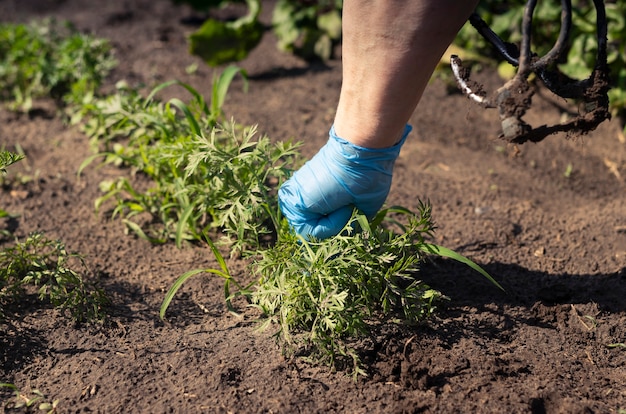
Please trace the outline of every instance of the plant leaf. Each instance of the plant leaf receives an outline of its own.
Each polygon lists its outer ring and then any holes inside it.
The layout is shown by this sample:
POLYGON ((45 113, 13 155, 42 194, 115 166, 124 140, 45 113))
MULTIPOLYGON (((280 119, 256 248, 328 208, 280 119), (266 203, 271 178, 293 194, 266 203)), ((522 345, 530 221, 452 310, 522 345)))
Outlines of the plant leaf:
POLYGON ((178 277, 174 283, 167 292, 160 308, 160 312, 159 313, 161 321, 164 319, 165 313, 171 302, 173 298, 182 285, 191 277, 200 273, 206 272, 204 269, 195 269, 189 271, 178 277))
POLYGON ((503 291, 505 291, 503 287, 490 275, 476 263, 454 251, 448 248, 438 245, 429 243, 425 243, 419 248, 424 252, 438 255, 438 256, 450 258, 466 265, 474 270, 478 272, 486 278, 493 284, 503 291))
POLYGON ((260 12, 260 5, 259 0, 247 0, 250 10, 249 14, 233 22, 224 22, 213 19, 209 19, 195 32, 190 35, 190 52, 200 57, 210 66, 218 66, 225 63, 243 60, 251 50, 255 48, 261 40, 264 30, 263 25, 257 20, 260 12))

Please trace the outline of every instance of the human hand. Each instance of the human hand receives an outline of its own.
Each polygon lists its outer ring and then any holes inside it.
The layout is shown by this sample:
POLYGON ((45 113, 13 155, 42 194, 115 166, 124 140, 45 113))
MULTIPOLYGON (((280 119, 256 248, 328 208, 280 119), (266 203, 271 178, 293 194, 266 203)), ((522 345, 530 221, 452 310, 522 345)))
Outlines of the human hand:
POLYGON ((333 127, 330 131, 328 142, 320 151, 280 187, 278 195, 280 208, 295 232, 308 240, 311 236, 321 240, 338 234, 348 222, 355 206, 370 219, 374 217, 385 201, 391 186, 393 167, 408 134, 412 129, 410 125, 406 125, 402 138, 392 147, 377 149, 370 149, 357 146, 337 136, 333 127))

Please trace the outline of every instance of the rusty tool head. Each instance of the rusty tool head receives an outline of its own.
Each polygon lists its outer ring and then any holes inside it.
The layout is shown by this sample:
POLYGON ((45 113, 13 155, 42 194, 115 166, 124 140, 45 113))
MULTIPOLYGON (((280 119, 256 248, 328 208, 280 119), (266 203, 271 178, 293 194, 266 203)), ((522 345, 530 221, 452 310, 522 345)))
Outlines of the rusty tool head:
POLYGON ((565 132, 570 135, 587 133, 593 130, 603 121, 610 118, 608 93, 609 87, 609 70, 607 62, 607 21, 603 0, 593 0, 597 13, 597 35, 598 49, 594 69, 587 79, 579 80, 571 79, 560 71, 555 64, 566 52, 566 47, 572 23, 572 11, 571 0, 562 0, 561 27, 558 38, 551 50, 541 57, 531 51, 531 36, 532 20, 537 0, 528 0, 525 7, 522 25, 522 39, 519 50, 515 45, 504 41, 474 12, 469 21, 485 39, 492 44, 505 60, 518 68, 514 77, 488 97, 481 85, 470 80, 469 70, 463 68, 461 59, 456 56, 451 56, 451 66, 459 88, 472 100, 486 108, 497 108, 502 126, 501 137, 511 142, 520 144, 527 141, 538 142, 550 135, 560 132, 565 132), (534 92, 527 79, 532 73, 536 74, 550 91, 564 99, 576 99, 583 102, 581 114, 566 122, 549 126, 545 125, 534 128, 523 120, 522 118, 531 105, 534 92))

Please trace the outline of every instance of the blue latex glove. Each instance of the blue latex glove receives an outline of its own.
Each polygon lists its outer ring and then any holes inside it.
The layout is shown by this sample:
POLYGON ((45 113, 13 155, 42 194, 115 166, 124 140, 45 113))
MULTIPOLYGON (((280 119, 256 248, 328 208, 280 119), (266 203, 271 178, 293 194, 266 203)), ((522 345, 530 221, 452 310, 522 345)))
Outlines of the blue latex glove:
POLYGON ((337 136, 332 126, 328 141, 325 146, 287 181, 279 189, 279 205, 284 215, 295 231, 306 239, 313 237, 320 239, 328 238, 339 233, 347 223, 355 206, 371 220, 383 205, 390 190, 394 163, 412 127, 407 124, 400 141, 392 147, 377 149, 369 149, 355 145, 337 136))

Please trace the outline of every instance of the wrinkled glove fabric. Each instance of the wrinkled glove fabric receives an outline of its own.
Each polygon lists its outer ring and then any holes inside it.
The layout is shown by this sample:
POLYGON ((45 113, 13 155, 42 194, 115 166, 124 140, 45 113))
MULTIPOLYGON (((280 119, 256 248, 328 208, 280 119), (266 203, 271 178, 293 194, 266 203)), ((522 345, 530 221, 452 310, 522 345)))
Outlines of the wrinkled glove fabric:
POLYGON ((402 138, 393 147, 370 149, 355 145, 337 136, 333 127, 330 131, 328 141, 319 152, 282 185, 279 191, 279 203, 281 210, 296 233, 307 239, 311 238, 324 239, 338 234, 348 222, 355 206, 371 220, 383 205, 390 190, 394 164, 411 129, 411 125, 406 125, 402 138))

